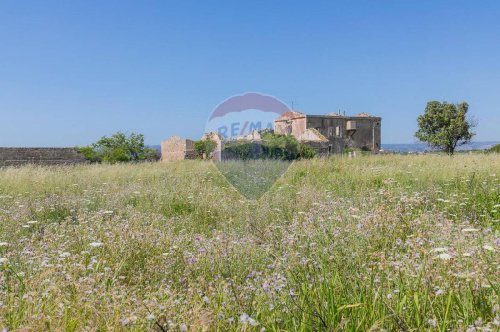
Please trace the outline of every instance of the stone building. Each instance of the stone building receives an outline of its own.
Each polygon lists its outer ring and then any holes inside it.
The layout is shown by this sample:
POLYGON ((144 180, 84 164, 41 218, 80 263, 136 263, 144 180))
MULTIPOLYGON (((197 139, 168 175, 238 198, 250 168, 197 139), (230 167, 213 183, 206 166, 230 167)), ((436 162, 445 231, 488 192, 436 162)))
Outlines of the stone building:
MULTIPOLYGON (((178 136, 173 136, 168 139, 161 142, 161 161, 173 161, 189 159, 194 159, 198 156, 194 148, 194 141, 189 139, 184 139, 178 136)), ((214 160, 221 160, 221 152, 223 148, 223 140, 221 136, 217 133, 209 132, 211 133, 206 133, 202 136, 201 140, 205 140, 209 139, 215 141, 217 144, 215 149, 211 157, 214 160)))
MULTIPOLYGON (((321 155, 325 155, 342 152, 347 148, 359 149, 376 152, 380 151, 381 143, 381 118, 364 113, 353 116, 347 116, 336 113, 331 113, 324 115, 308 115, 299 112, 291 111, 283 114, 274 121, 274 133, 279 134, 289 134, 316 150, 321 155)), ((162 142, 161 147, 162 161, 169 161, 195 158, 194 141, 174 136, 162 142)), ((211 157, 213 160, 230 159, 235 157, 228 153, 224 154, 224 144, 232 144, 238 141, 244 141, 251 142, 254 147, 254 154, 258 154, 261 148, 261 134, 255 130, 248 134, 225 142, 222 136, 214 132, 206 133, 202 136, 202 140, 210 139, 217 143, 216 148, 211 157)))
POLYGON ((168 139, 161 142, 161 161, 172 161, 188 159, 193 159, 196 157, 196 153, 194 149, 194 141, 189 139, 183 139, 178 136, 173 136, 168 139))
POLYGON ((321 154, 339 153, 343 152, 346 148, 352 148, 378 152, 381 145, 381 118, 370 115, 366 113, 362 113, 355 116, 347 116, 336 113, 331 113, 324 115, 307 115, 299 112, 291 111, 283 114, 274 121, 274 131, 278 134, 291 134, 299 140, 309 145, 315 149, 321 154))

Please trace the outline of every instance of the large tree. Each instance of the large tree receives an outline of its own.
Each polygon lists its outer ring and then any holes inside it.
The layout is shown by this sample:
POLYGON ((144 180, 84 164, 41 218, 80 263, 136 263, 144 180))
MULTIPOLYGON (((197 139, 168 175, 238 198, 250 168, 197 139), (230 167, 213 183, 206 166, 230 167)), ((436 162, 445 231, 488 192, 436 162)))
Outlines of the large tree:
POLYGON ((424 114, 419 116, 417 120, 419 128, 415 135, 419 140, 427 143, 433 148, 444 151, 452 156, 456 147, 468 143, 475 134, 472 129, 476 126, 467 116, 469 106, 465 101, 459 104, 455 104, 444 102, 432 101, 427 103, 424 114))

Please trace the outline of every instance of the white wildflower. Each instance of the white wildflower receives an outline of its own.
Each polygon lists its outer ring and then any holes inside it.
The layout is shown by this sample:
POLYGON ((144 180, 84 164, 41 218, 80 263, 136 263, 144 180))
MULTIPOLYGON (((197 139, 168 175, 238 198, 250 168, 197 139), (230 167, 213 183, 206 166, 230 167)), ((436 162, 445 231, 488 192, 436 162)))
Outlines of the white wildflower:
POLYGON ((484 245, 482 248, 488 251, 495 251, 495 250, 492 246, 488 245, 484 245))
POLYGON ((255 320, 256 319, 251 318, 248 314, 244 313, 240 316, 240 322, 245 324, 247 323, 251 325, 252 326, 256 326, 260 324, 255 320))
POLYGON ((252 326, 258 326, 259 324, 256 320, 250 317, 248 319, 248 323, 252 326))
POLYGON ((101 242, 93 242, 89 244, 91 247, 95 248, 103 246, 103 243, 101 242))
POLYGON ((33 224, 37 224, 38 222, 39 221, 37 221, 33 220, 29 221, 26 223, 32 225, 33 224))
POLYGON ((430 253, 441 253, 446 252, 449 250, 445 247, 437 247, 439 248, 435 248, 430 251, 430 253))
POLYGON ((66 258, 72 255, 68 252, 64 252, 60 254, 59 257, 62 258, 66 258))
POLYGON ((461 230, 463 231, 461 232, 468 233, 478 232, 480 230, 473 228, 466 228, 461 230))
POLYGON ((186 324, 183 323, 179 325, 179 330, 182 332, 187 332, 188 330, 188 328, 186 324))
POLYGON ((8 246, 9 245, 8 242, 0 242, 0 247, 8 246))
POLYGON ((155 316, 154 315, 150 313, 146 318, 148 321, 151 321, 155 319, 155 316))
POLYGON ((9 260, 7 258, 1 257, 0 258, 0 265, 3 264, 9 263, 8 262, 9 260))
POLYGON ((203 301, 205 304, 209 304, 210 303, 210 299, 206 296, 203 297, 203 301))
POLYGON ((437 258, 444 260, 450 260, 452 256, 446 253, 442 253, 438 255, 437 258))

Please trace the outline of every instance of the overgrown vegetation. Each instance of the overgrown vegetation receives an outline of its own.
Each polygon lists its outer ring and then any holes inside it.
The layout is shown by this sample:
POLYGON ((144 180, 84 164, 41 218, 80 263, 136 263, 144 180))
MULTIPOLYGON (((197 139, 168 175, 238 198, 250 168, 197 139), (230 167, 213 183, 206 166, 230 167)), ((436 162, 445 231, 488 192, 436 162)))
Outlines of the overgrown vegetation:
POLYGON ((194 141, 194 148, 199 159, 210 159, 217 146, 217 144, 215 141, 208 139, 204 140, 194 141))
POLYGON ((146 147, 144 143, 144 136, 141 134, 132 133, 128 136, 121 132, 117 132, 110 137, 105 136, 98 140, 97 142, 85 147, 78 147, 77 150, 83 154, 86 158, 92 162, 103 162, 112 164, 116 163, 145 161, 154 161, 159 159, 159 155, 157 151, 151 148, 146 147))
POLYGON ((264 132, 262 135, 262 141, 258 143, 261 144, 262 151, 260 154, 256 154, 254 150, 254 145, 256 143, 245 141, 235 141, 226 143, 224 147, 225 152, 234 158, 242 160, 257 159, 268 159, 288 161, 300 159, 310 159, 316 156, 316 151, 307 145, 298 141, 293 135, 281 135, 268 132, 264 132))
POLYGON ((0 168, 0 329, 35 331, 115 330, 208 331, 359 331, 497 331, 499 322, 500 260, 500 156, 496 154, 459 154, 451 159, 442 155, 408 156, 364 156, 352 159, 337 157, 296 161, 260 200, 248 200, 232 187, 212 163, 196 161, 61 167, 0 168))

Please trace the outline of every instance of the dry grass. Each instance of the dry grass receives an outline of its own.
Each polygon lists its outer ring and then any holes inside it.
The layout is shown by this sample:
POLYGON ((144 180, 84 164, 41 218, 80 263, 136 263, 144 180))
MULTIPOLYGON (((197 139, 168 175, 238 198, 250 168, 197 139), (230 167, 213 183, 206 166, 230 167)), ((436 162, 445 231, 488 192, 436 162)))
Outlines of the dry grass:
POLYGON ((500 157, 496 155, 460 155, 452 158, 441 156, 381 156, 296 162, 260 200, 248 200, 234 189, 211 163, 192 161, 174 163, 56 168, 27 167, 0 169, 0 325, 11 330, 150 330, 169 331, 206 330, 331 331, 343 329, 352 331, 379 330, 499 330, 500 177, 500 157))

